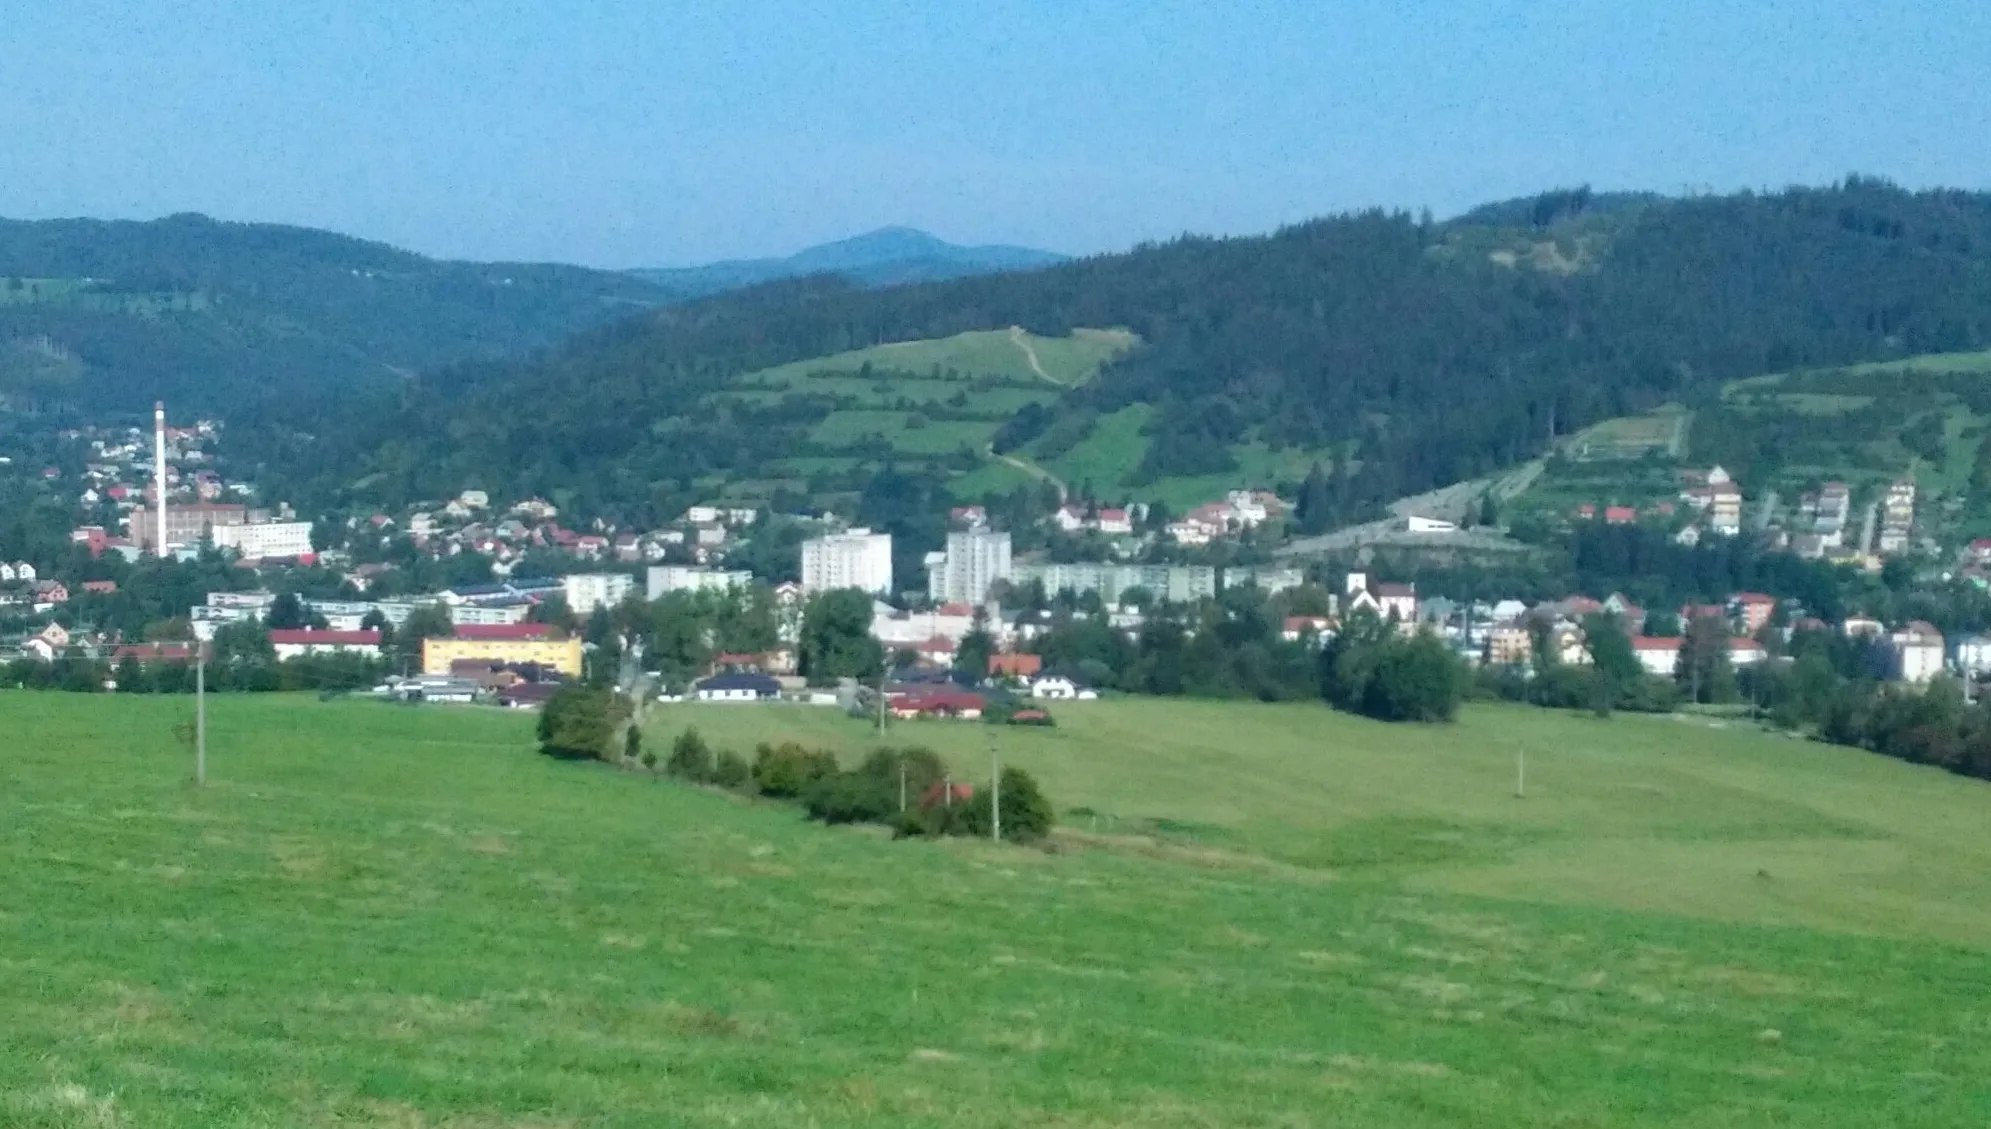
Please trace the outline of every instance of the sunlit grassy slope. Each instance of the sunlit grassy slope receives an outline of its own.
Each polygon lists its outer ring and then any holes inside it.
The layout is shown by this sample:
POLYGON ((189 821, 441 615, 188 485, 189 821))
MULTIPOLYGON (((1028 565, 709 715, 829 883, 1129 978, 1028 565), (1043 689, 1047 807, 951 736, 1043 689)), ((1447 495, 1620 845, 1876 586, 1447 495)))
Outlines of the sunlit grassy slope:
MULTIPOLYGON (((1122 701, 1061 708, 1055 732, 1001 732, 1003 755, 1038 772, 1059 805, 1102 813, 1059 850, 906 842, 804 824, 793 811, 532 754, 529 718, 497 712, 216 697, 208 789, 188 787, 182 700, 0 695, 0 1126, 57 1126, 1980 1126, 1991 1120, 1984 787, 1860 754, 1668 721, 1476 709, 1452 729, 1386 728, 1310 708, 1122 701), (1511 797, 1514 755, 1529 754, 1529 797, 1511 797)), ((692 721, 726 744, 789 734, 859 753, 872 737, 835 712, 702 708, 654 713, 657 739, 692 721)), ((944 748, 966 776, 987 762, 988 728, 934 724, 890 734, 944 748)))

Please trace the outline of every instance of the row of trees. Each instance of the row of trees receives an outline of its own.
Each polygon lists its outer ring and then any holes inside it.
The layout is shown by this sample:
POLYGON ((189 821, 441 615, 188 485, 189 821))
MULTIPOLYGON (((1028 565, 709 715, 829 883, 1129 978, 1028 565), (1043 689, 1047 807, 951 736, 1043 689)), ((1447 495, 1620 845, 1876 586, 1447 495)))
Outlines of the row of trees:
MULTIPOLYGON (((192 694, 196 688, 194 664, 185 661, 141 660, 128 656, 113 664, 97 658, 63 657, 49 663, 20 658, 0 668, 0 684, 16 688, 94 693, 115 689, 118 693, 155 694, 192 694)), ((205 676, 207 690, 218 692, 301 692, 340 693, 368 689, 393 671, 387 661, 352 655, 302 656, 281 662, 271 658, 209 664, 205 676)))
MULTIPOLYGON (((990 835, 998 814, 991 791, 960 786, 934 751, 919 747, 877 749, 855 768, 843 770, 833 754, 792 743, 759 745, 751 764, 733 750, 714 748, 693 727, 677 735, 661 765, 661 772, 672 779, 800 805, 811 818, 828 824, 872 823, 890 827, 899 836, 990 835)), ((542 752, 561 759, 602 761, 657 773, 660 767, 657 752, 644 746, 641 730, 632 721, 627 700, 605 690, 579 686, 562 689, 542 709, 537 730, 542 752)), ((1047 835, 1055 819, 1054 808, 1026 771, 1006 766, 1000 774, 1000 820, 1004 839, 1027 841, 1047 835)))

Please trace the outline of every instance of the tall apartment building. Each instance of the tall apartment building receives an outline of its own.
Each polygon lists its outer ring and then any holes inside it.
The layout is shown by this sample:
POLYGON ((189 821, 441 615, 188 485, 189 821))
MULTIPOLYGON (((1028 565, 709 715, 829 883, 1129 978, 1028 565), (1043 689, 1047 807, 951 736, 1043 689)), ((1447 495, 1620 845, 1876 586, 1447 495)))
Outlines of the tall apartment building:
POLYGON ((806 592, 853 588, 879 595, 889 595, 893 588, 892 544, 890 534, 875 534, 864 528, 855 528, 844 533, 828 535, 804 541, 801 553, 801 587, 806 592))
POLYGON ((597 609, 614 608, 634 589, 635 583, 632 577, 624 574, 607 573, 603 574, 573 574, 562 577, 562 591, 569 610, 578 617, 590 616, 597 609))
POLYGON ((979 605, 986 601, 990 587, 997 581, 1010 579, 1012 569, 1011 535, 1007 532, 992 532, 982 528, 948 533, 943 560, 929 572, 929 596, 937 603, 960 603, 979 605))
POLYGON ((751 572, 740 570, 717 570, 678 565, 660 565, 649 568, 647 576, 647 598, 653 601, 670 592, 679 591, 730 590, 747 586, 753 581, 751 572))
POLYGON ((1090 562, 1017 565, 1012 572, 1016 583, 1041 582, 1047 596, 1068 590, 1076 594, 1096 592, 1105 603, 1118 603, 1123 593, 1132 588, 1139 588, 1164 601, 1186 603, 1215 596, 1218 590, 1216 569, 1210 566, 1117 564, 1090 562))

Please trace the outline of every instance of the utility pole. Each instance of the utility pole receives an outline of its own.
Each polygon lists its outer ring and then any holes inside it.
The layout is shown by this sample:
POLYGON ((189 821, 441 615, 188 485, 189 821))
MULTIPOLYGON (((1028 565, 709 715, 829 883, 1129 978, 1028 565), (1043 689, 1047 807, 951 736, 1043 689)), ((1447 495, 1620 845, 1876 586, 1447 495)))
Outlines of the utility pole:
POLYGON ((1000 760, 996 737, 992 729, 990 735, 991 765, 991 803, 992 813, 991 836, 992 841, 1001 841, 1000 802, 1000 760))
POLYGON ((1517 751, 1517 772, 1515 798, 1525 798, 1525 748, 1517 751))
POLYGON ((206 739, 205 714, 205 645, 196 641, 196 743, 196 762, 195 767, 197 788, 205 786, 206 739))
POLYGON ((905 757, 902 752, 898 759, 899 775, 899 812, 904 813, 907 807, 907 770, 905 757))
POLYGON ((886 727, 886 684, 889 671, 889 663, 881 671, 879 678, 878 695, 878 713, 877 726, 880 736, 884 734, 886 727))

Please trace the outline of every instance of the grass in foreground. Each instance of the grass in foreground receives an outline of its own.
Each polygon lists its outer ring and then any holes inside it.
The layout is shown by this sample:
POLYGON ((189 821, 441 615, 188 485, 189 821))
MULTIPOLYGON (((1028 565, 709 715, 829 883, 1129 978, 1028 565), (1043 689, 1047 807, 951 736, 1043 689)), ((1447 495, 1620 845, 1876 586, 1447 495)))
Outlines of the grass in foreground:
MULTIPOLYGON (((1221 851, 1163 844, 1050 853, 972 843, 899 843, 802 824, 792 811, 534 756, 526 717, 242 697, 214 701, 211 787, 195 793, 172 731, 184 701, 0 695, 0 1124, 28 1126, 618 1126, 687 1125, 1158 1126, 1981 1126, 1991 1114, 1983 944, 1943 943, 1911 921, 1892 938, 1603 908, 1614 896, 1545 903, 1445 892, 1475 866, 1521 865, 1545 843, 1565 869, 1598 857, 1604 884, 1639 838, 1724 853, 1710 873, 1757 864, 1750 844, 1861 839, 1913 853, 1949 829, 1958 839, 1921 860, 1933 882, 1977 869, 1982 788, 1888 762, 1720 732, 1484 711, 1455 731, 1389 730, 1307 709, 1115 702, 1013 751, 1066 804, 1113 802, 1124 820, 1200 822, 1236 838, 1221 851), (1496 771, 1520 743, 1543 760, 1528 801, 1505 799, 1496 771), (1378 858, 1301 867, 1312 839, 1356 841, 1366 820, 1378 858), (1446 823, 1468 829, 1466 855, 1419 861, 1446 823), (1519 822, 1527 843, 1496 850, 1486 828, 1519 822), (1792 769, 1781 800, 1763 782, 1781 757, 1792 769)), ((709 731, 855 724, 831 715, 693 713, 709 731)), ((984 733, 964 725, 956 753, 977 764, 984 733)))

